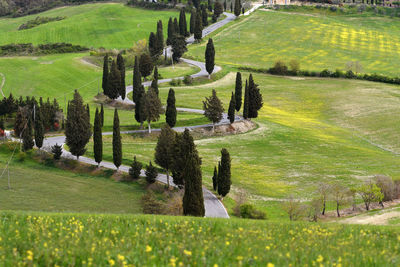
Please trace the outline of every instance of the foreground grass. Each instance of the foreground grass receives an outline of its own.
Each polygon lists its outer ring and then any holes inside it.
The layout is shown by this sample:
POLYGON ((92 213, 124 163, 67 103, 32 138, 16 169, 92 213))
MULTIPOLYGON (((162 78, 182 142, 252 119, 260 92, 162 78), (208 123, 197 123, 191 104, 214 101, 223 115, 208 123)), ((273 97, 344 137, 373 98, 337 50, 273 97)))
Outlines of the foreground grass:
POLYGON ((36 18, 38 14, 17 18, 6 18, 0 19, 0 32, 2 33, 0 41, 0 45, 14 43, 31 43, 36 44, 65 42, 90 47, 101 48, 99 47, 121 49, 130 47, 137 41, 143 39, 148 39, 149 33, 156 30, 156 22, 162 19, 166 35, 168 21, 169 17, 179 17, 179 11, 157 11, 142 9, 128 7, 121 3, 97 3, 59 8, 44 12, 39 14, 39 16, 55 17, 60 16, 67 17, 63 20, 49 23, 27 30, 18 31, 18 27, 27 21, 36 18))
MULTIPOLYGON (((88 168, 85 172, 75 171, 68 171, 39 163, 28 157, 23 163, 15 159, 10 166, 11 190, 7 190, 7 174, 0 179, 0 210, 24 210, 37 211, 70 212, 111 213, 142 213, 140 198, 145 192, 144 186, 138 183, 122 183, 111 180, 110 176, 112 172, 108 175, 96 173, 95 167, 88 168)), ((4 144, 0 148, 0 170, 2 171, 11 154, 9 149, 4 144)))
POLYGON ((186 217, 102 215, 30 213, 0 212, 0 258, 6 266, 20 264, 94 266, 125 266, 129 265, 164 266, 188 265, 227 266, 237 265, 252 266, 324 265, 331 266, 395 266, 399 264, 399 249, 400 229, 391 227, 370 227, 300 223, 286 223, 280 224, 257 221, 194 218, 186 217))
MULTIPOLYGON (((244 18, 222 30, 212 35, 216 51, 216 63, 237 66, 250 66, 260 68, 268 68, 277 60, 289 61, 294 59, 300 62, 302 69, 321 71, 326 68, 332 70, 337 68, 345 70, 348 62, 357 60, 362 66, 361 72, 372 73, 381 73, 391 76, 399 76, 397 62, 400 56, 398 50, 400 22, 397 18, 383 17, 365 14, 359 15, 355 14, 345 16, 325 14, 304 14, 269 11, 257 11, 248 18, 244 18)), ((204 41, 198 45, 190 46, 188 54, 192 57, 198 59, 203 59, 206 42, 204 41)))

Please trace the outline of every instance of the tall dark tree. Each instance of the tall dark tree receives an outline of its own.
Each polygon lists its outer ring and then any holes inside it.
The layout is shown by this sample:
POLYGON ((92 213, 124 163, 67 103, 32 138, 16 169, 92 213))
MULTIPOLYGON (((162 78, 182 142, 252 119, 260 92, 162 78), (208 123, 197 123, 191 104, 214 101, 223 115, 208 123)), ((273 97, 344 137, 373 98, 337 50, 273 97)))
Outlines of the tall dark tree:
POLYGON ((199 8, 200 2, 200 0, 193 0, 193 4, 196 9, 199 8))
POLYGON ((139 64, 141 76, 146 80, 146 77, 150 75, 152 73, 153 69, 153 63, 151 57, 146 53, 145 53, 140 56, 140 60, 139 64))
POLYGON ((184 179, 183 172, 185 156, 184 151, 185 146, 183 145, 183 141, 182 134, 176 133, 175 134, 175 135, 173 147, 174 147, 173 154, 173 163, 171 171, 172 173, 173 179, 173 183, 180 188, 183 188, 184 184, 184 179))
POLYGON ((170 186, 169 171, 170 171, 173 165, 174 142, 175 136, 175 132, 166 124, 161 130, 161 132, 158 138, 157 144, 155 150, 155 163, 157 164, 164 169, 167 175, 167 179, 168 189, 170 186))
POLYGON ((170 16, 168 23, 167 38, 166 43, 167 45, 171 45, 172 40, 173 36, 177 33, 175 33, 175 29, 173 21, 171 17, 170 16))
POLYGON ((185 12, 183 7, 180 11, 179 22, 179 31, 180 35, 185 36, 185 37, 189 36, 189 34, 187 30, 187 25, 185 12))
POLYGON ((202 19, 200 10, 197 10, 196 13, 194 25, 194 37, 195 41, 200 41, 202 38, 202 29, 203 31, 202 19))
POLYGON ((154 61, 158 58, 159 54, 158 56, 157 38, 153 31, 151 32, 149 37, 148 48, 150 55, 154 61))
POLYGON ((118 170, 122 162, 122 147, 120 131, 120 126, 118 112, 116 108, 114 112, 113 132, 112 147, 113 145, 113 162, 117 169, 118 170))
POLYGON ((174 24, 173 22, 174 26, 174 31, 175 35, 179 35, 180 31, 178 22, 177 18, 174 18, 174 24))
POLYGON ((40 109, 36 112, 36 114, 34 124, 34 128, 35 144, 39 149, 43 146, 44 134, 44 129, 41 112, 40 109))
POLYGON ((20 106, 17 111, 14 122, 14 135, 20 138, 23 131, 23 130, 26 126, 28 114, 27 115, 28 110, 27 107, 22 107, 20 106))
POLYGON ((203 108, 205 117, 207 117, 213 124, 213 131, 215 131, 215 124, 222 120, 224 109, 220 100, 217 96, 215 91, 213 88, 212 93, 211 97, 206 97, 206 99, 203 103, 203 108))
POLYGON ((175 104, 176 100, 175 99, 175 93, 173 89, 171 87, 168 94, 167 102, 166 113, 166 123, 172 128, 175 126, 177 117, 177 112, 175 104))
POLYGON ((157 41, 157 52, 158 57, 157 58, 163 54, 164 46, 164 42, 163 27, 162 22, 160 19, 157 23, 156 41, 157 41))
POLYGON ((25 129, 22 131, 23 151, 28 151, 32 149, 34 145, 34 142, 32 136, 32 126, 31 119, 32 118, 28 117, 25 129))
POLYGON ((146 179, 147 183, 151 184, 155 182, 158 175, 157 169, 152 165, 151 161, 150 161, 148 166, 147 166, 145 171, 146 179))
POLYGON ((213 41, 210 37, 209 39, 206 47, 205 54, 205 61, 206 69, 209 75, 208 76, 210 80, 210 76, 214 69, 215 63, 215 50, 214 48, 213 41))
POLYGON ((121 76, 116 63, 114 59, 111 66, 111 68, 108 79, 108 92, 107 96, 112 99, 114 99, 118 98, 120 90, 121 84, 120 86, 121 80, 121 76))
POLYGON ((90 122, 90 108, 89 104, 86 104, 86 111, 90 122))
POLYGON ((175 35, 172 42, 172 58, 174 62, 179 62, 179 60, 182 56, 187 50, 187 44, 185 39, 186 38, 180 35, 175 35))
POLYGON ((258 110, 260 110, 263 105, 263 99, 257 84, 256 85, 253 79, 252 74, 250 74, 249 79, 248 92, 249 90, 249 102, 248 117, 251 118, 257 118, 258 116, 258 110))
POLYGON ((190 30, 190 34, 193 34, 194 32, 195 27, 196 13, 195 9, 192 9, 190 19, 190 26, 189 24, 190 28, 189 26, 190 30))
POLYGON ((217 19, 223 12, 223 7, 221 3, 217 0, 215 4, 214 5, 214 15, 217 19))
POLYGON ((235 120, 235 108, 236 104, 235 103, 235 96, 233 92, 232 91, 231 99, 229 104, 228 113, 228 120, 229 118, 231 125, 235 120))
POLYGON ((235 92, 235 108, 237 112, 240 110, 242 103, 242 79, 240 71, 239 73, 238 71, 236 75, 235 92))
POLYGON ((247 80, 246 79, 245 88, 245 93, 244 98, 243 115, 244 119, 248 119, 249 117, 249 92, 247 80))
POLYGON ((103 157, 103 147, 102 134, 101 117, 99 112, 97 108, 96 109, 94 122, 93 139, 93 149, 95 161, 98 163, 98 167, 99 167, 103 157))
POLYGON ((184 215, 187 215, 203 217, 205 214, 204 201, 202 189, 202 182, 201 161, 192 137, 187 128, 182 135, 182 142, 184 145, 183 151, 185 156, 183 173, 185 186, 185 190, 183 198, 183 209, 184 215))
POLYGON ((146 120, 145 111, 144 113, 145 99, 145 90, 143 86, 141 86, 138 92, 137 99, 137 100, 135 103, 135 118, 138 123, 140 123, 140 127, 142 130, 143 126, 143 122, 146 120))
POLYGON ((140 70, 139 62, 139 58, 136 56, 135 55, 135 60, 133 72, 133 86, 132 84, 133 90, 132 95, 133 101, 136 105, 137 104, 140 97, 140 93, 142 85, 142 80, 140 70))
POLYGON ((86 150, 86 145, 89 141, 91 136, 91 130, 90 121, 81 97, 77 90, 75 90, 74 96, 73 100, 69 102, 67 117, 65 128, 66 143, 68 146, 72 155, 76 156, 79 161, 79 156, 84 154, 86 150))
POLYGON ((102 128, 104 125, 104 108, 103 104, 101 104, 100 115, 100 124, 102 128))
POLYGON ((237 17, 239 16, 241 12, 241 7, 242 9, 241 5, 240 0, 235 0, 234 11, 235 16, 237 17))
POLYGON ((213 178, 212 176, 213 188, 214 189, 212 190, 217 191, 218 185, 218 173, 216 165, 214 168, 213 178))
POLYGON ((208 0, 207 7, 208 7, 208 11, 211 12, 213 11, 212 3, 211 0, 208 0))
POLYGON ((156 65, 154 69, 153 79, 151 84, 150 87, 153 88, 157 95, 157 96, 159 95, 158 82, 158 68, 156 65))
POLYGON ((109 70, 108 61, 108 55, 106 55, 104 56, 103 65, 103 72, 102 85, 103 93, 106 95, 108 95, 108 87, 107 89, 108 83, 109 70))
POLYGON ((205 5, 202 5, 201 9, 202 19, 202 24, 204 27, 208 25, 208 14, 207 9, 205 5))
POLYGON ((225 0, 223 5, 224 9, 225 12, 227 8, 227 1, 225 0))
POLYGON ((231 0, 230 5, 230 12, 233 12, 233 2, 231 0))
POLYGON ((125 78, 125 74, 126 70, 125 69, 125 65, 123 57, 121 53, 119 53, 117 57, 117 66, 120 73, 120 83, 119 94, 122 98, 124 101, 126 94, 126 89, 125 78))
POLYGON ((218 172, 218 194, 224 197, 229 193, 231 185, 231 161, 229 153, 224 147, 221 151, 221 166, 218 172))
POLYGON ((144 111, 148 124, 148 129, 150 134, 151 132, 151 122, 155 122, 159 120, 162 107, 161 102, 158 96, 154 90, 154 89, 150 87, 147 92, 144 98, 144 111))

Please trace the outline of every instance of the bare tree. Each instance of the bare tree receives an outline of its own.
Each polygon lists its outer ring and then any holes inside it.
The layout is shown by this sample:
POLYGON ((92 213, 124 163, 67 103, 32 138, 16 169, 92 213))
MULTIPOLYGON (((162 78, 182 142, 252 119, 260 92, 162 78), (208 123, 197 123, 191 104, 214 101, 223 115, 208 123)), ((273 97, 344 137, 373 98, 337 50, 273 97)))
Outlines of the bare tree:
POLYGON ((317 192, 322 203, 322 208, 321 214, 324 215, 325 215, 326 207, 326 201, 327 201, 330 190, 330 185, 326 183, 323 183, 321 182, 318 187, 317 192))
POLYGON ((288 200, 283 203, 283 210, 289 215, 289 219, 292 221, 298 220, 303 214, 303 207, 300 201, 295 199, 294 198, 293 196, 289 196, 288 200))
POLYGON ((331 186, 331 193, 330 195, 332 199, 336 204, 336 208, 337 216, 340 217, 340 206, 343 205, 348 202, 350 194, 350 193, 349 189, 338 183, 335 183, 335 184, 331 186))

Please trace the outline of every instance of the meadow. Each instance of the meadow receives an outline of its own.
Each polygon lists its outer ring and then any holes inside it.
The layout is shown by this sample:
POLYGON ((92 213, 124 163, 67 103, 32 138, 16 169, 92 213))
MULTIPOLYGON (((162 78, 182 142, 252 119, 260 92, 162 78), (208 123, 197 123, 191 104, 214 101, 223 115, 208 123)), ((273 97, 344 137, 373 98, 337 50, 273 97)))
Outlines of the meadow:
POLYGON ((14 212, 2 211, 0 215, 0 260, 6 265, 55 265, 62 266, 66 264, 80 266, 176 266, 185 265, 230 266, 305 266, 395 266, 400 264, 398 254, 399 250, 400 230, 394 227, 378 227, 301 223, 274 223, 262 221, 159 216, 63 214, 14 212))
MULTIPOLYGON (((11 190, 7 189, 7 172, 0 180, 0 210, 7 210, 43 211, 54 212, 77 212, 100 213, 142 213, 142 209, 140 201, 146 191, 144 185, 137 182, 133 183, 122 183, 109 179, 113 172, 96 172, 96 167, 77 169, 68 171, 64 169, 60 169, 52 165, 41 163, 31 158, 35 152, 30 153, 32 154, 27 155, 24 161, 20 161, 17 155, 10 164, 10 172, 11 190)), ((11 155, 11 152, 7 146, 3 145, 0 148, 0 169, 2 173, 5 166, 11 155)), ((14 145, 9 147, 13 149, 14 145)))
POLYGON ((98 48, 102 47, 110 49, 125 49, 131 47, 137 40, 148 39, 150 32, 156 31, 156 24, 158 20, 162 20, 165 34, 167 33, 167 26, 169 17, 179 17, 179 12, 175 10, 165 11, 155 11, 128 7, 121 3, 97 3, 82 5, 58 8, 37 14, 18 18, 0 18, 0 31, 2 34, 0 41, 0 45, 14 43, 29 43, 38 44, 63 42, 75 44, 88 47, 98 48), (66 17, 64 20, 43 24, 31 29, 18 31, 18 27, 22 24, 37 17, 38 16, 55 17, 59 16, 66 17))
MULTIPOLYGON (((400 111, 399 98, 399 90, 398 86, 354 80, 338 79, 302 78, 281 77, 259 74, 254 74, 254 78, 263 93, 264 103, 258 118, 254 120, 259 127, 245 134, 203 138, 195 140, 203 163, 203 183, 210 188, 213 169, 220 157, 220 150, 224 147, 229 150, 232 160, 232 195, 241 188, 262 207, 273 213, 278 217, 287 217, 280 209, 280 204, 274 201, 293 195, 299 198, 310 199, 319 182, 339 182, 346 186, 354 187, 377 174, 389 175, 394 179, 400 179, 400 173, 397 167, 400 163, 400 143, 397 137, 400 123, 397 115, 400 111), (270 204, 265 201, 273 200, 270 204)), ((202 108, 201 100, 210 95, 214 87, 226 110, 231 92, 234 88, 235 73, 231 73, 218 81, 204 85, 174 88, 178 106, 202 108)), ((131 161, 134 154, 141 160, 147 161, 153 158, 156 138, 141 139, 136 136, 123 135, 124 160, 131 161)), ((105 158, 112 158, 111 137, 105 139, 105 158)), ((169 88, 160 88, 160 98, 165 98, 169 88)), ((234 205, 228 200, 227 204, 230 208, 234 205)), ((247 79, 248 73, 241 73, 247 79)))
MULTIPOLYGON (((216 52, 216 63, 221 65, 240 66, 248 66, 258 68, 270 68, 278 59, 287 62, 295 59, 300 63, 301 69, 319 71, 326 69, 334 70, 338 68, 346 71, 350 62, 358 62, 363 67, 357 72, 366 73, 379 73, 391 76, 400 76, 398 62, 400 58, 398 43, 400 42, 400 19, 367 14, 359 14, 342 15, 327 13, 313 13, 306 10, 302 13, 265 10, 259 10, 252 15, 241 19, 214 33, 210 36, 214 41, 216 52)), ((203 60, 206 42, 204 41, 200 44, 191 46, 188 53, 190 57, 203 60)))

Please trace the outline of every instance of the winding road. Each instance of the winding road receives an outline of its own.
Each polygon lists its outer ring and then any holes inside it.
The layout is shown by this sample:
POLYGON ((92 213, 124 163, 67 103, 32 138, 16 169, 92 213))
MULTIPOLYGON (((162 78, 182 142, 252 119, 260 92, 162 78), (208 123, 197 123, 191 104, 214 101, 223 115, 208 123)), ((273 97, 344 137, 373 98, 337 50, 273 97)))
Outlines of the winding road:
MULTIPOLYGON (((205 216, 210 217, 229 218, 228 212, 216 196, 209 190, 203 187, 203 191, 205 210, 205 216)), ((218 29, 237 18, 233 14, 224 12, 226 18, 211 25, 204 29, 203 30, 203 37, 208 35, 218 29)), ((191 75, 192 78, 208 76, 205 66, 205 63, 187 59, 181 58, 181 60, 200 69, 198 73, 191 75)), ((56 144, 62 145, 65 144, 65 136, 58 136, 54 137, 45 138, 43 147, 48 150, 56 144)), ((192 130, 198 128, 209 127, 213 124, 204 124, 206 125, 201 125, 182 127, 175 127, 174 130, 178 132, 182 132, 186 129, 192 130)), ((127 96, 132 90, 132 86, 128 86, 126 90, 126 96, 124 100, 120 98, 116 100, 122 102, 129 104, 135 104, 127 96)), ((98 165, 93 159, 85 157, 80 157, 78 161, 93 165, 98 165)), ((184 108, 177 108, 178 111, 190 112, 195 113, 204 114, 203 110, 184 108)), ((116 169, 114 163, 102 161, 100 166, 111 169, 116 169)), ((158 174, 157 181, 167 184, 167 176, 164 174, 158 174)), ((230 124, 226 114, 223 114, 223 119, 215 126, 230 124)), ((134 130, 130 131, 121 131, 122 134, 137 133, 147 132, 147 130, 134 130)), ((76 159, 70 152, 63 150, 63 157, 67 158, 76 159)), ((259 7, 261 4, 255 4, 252 8, 243 15, 248 15, 259 7)), ((118 170, 125 172, 129 172, 129 166, 122 165, 118 170)), ((169 82, 173 79, 171 78, 169 79, 163 79, 158 81, 159 84, 169 82)), ((194 41, 193 35, 187 39, 187 44, 192 44, 194 41)), ((215 66, 213 73, 220 71, 221 67, 215 66)), ((235 120, 238 121, 244 120, 241 116, 236 116, 235 120)), ((145 86, 150 86, 151 81, 142 83, 145 86)), ((171 49, 167 47, 167 54, 171 56, 171 49)), ((112 132, 104 132, 103 135, 112 135, 112 132)), ((145 174, 144 170, 142 170, 140 175, 144 176, 145 174)), ((185 77, 176 77, 174 79, 182 79, 185 77)), ((160 131, 160 129, 153 129, 153 131, 160 131)), ((171 185, 175 186, 171 180, 170 182, 171 185)))

